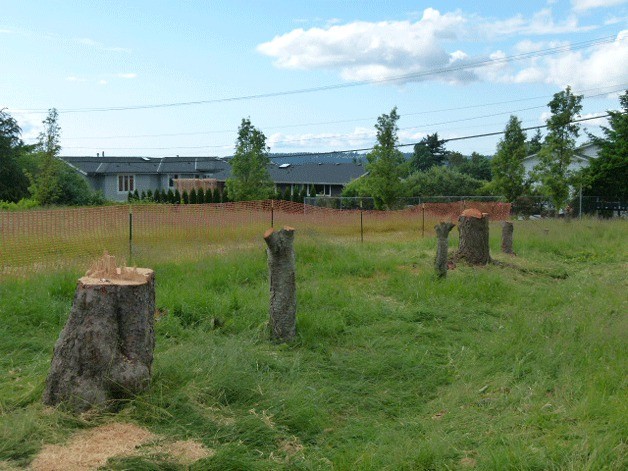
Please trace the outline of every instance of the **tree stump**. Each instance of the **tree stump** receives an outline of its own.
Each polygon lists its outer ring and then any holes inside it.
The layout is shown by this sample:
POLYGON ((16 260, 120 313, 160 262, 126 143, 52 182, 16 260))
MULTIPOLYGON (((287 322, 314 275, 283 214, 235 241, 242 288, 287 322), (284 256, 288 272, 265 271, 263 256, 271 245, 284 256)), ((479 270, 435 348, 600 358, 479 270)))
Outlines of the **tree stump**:
POLYGON ((294 229, 290 227, 285 227, 277 232, 269 228, 264 235, 264 239, 267 245, 268 261, 270 284, 270 314, 269 325, 271 338, 276 341, 291 341, 296 335, 296 270, 295 255, 293 246, 294 234, 294 229))
POLYGON ((486 265, 491 261, 489 249, 489 219, 487 213, 481 213, 479 210, 471 208, 463 211, 458 220, 459 221, 458 228, 460 236, 459 243, 459 248, 455 255, 455 260, 462 260, 471 265, 486 265))
POLYGON ((501 248, 503 253, 511 255, 515 255, 513 248, 513 237, 514 227, 512 222, 504 221, 502 223, 502 231, 501 248))
POLYGON ((46 381, 43 402, 49 405, 63 404, 78 412, 95 407, 106 407, 113 400, 129 397, 146 389, 149 385, 155 340, 154 331, 155 295, 153 270, 141 268, 116 268, 114 257, 105 255, 86 275, 78 280, 73 306, 66 324, 55 346, 50 371, 46 381))
POLYGON ((448 235, 455 225, 450 222, 440 222, 435 228, 437 239, 437 251, 435 261, 435 269, 437 277, 442 278, 446 277, 447 273, 448 253, 448 235))

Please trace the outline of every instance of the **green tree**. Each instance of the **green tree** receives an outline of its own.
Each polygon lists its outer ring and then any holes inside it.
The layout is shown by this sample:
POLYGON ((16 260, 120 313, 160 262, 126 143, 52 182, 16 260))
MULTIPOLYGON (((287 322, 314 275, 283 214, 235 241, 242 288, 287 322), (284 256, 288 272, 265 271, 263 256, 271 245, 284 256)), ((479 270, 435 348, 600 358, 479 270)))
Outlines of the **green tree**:
POLYGON ((402 172, 401 167, 405 160, 403 154, 396 147, 398 142, 397 133, 398 129, 397 124, 399 117, 396 107, 391 110, 390 114, 383 114, 379 117, 375 127, 377 131, 377 143, 374 148, 367 156, 367 169, 369 173, 367 178, 369 190, 375 201, 376 209, 390 209, 402 194, 403 187, 401 182, 402 172))
POLYGON ((407 195, 415 197, 422 196, 466 196, 477 195, 485 182, 474 178, 443 166, 435 166, 423 172, 415 172, 404 181, 407 195))
POLYGON ((540 129, 537 129, 535 134, 533 135, 531 139, 526 142, 527 155, 537 154, 542 148, 543 138, 540 129))
POLYGON ((576 139, 579 135, 580 124, 574 122, 582 108, 582 95, 574 95, 569 86, 564 91, 554 94, 553 98, 548 104, 551 114, 546 122, 548 131, 543 145, 538 154, 539 158, 539 163, 534 170, 535 179, 540 183, 540 192, 549 197, 556 210, 563 208, 568 201, 571 181, 573 173, 569 167, 574 154, 576 139))
POLYGON ((523 161, 527 155, 526 140, 526 136, 521 126, 521 122, 516 116, 511 115, 505 129, 504 135, 497 145, 497 151, 491 162, 493 178, 492 184, 496 192, 505 196, 510 203, 514 201, 524 193, 524 182, 525 172, 523 161))
POLYGON ((628 201, 628 89, 619 98, 622 111, 608 111, 609 117, 609 127, 602 127, 604 138, 593 138, 593 142, 600 146, 600 151, 598 157, 592 161, 589 167, 583 171, 588 186, 586 193, 593 196, 600 196, 608 199, 628 201))
POLYGON ((270 160, 268 155, 269 149, 266 145, 266 135, 252 125, 250 119, 243 119, 239 128, 234 157, 230 161, 232 170, 231 177, 227 180, 226 185, 230 198, 235 201, 265 199, 270 197, 272 193, 273 183, 270 178, 268 167, 270 160))
POLYGON ((186 189, 182 193, 182 203, 185 204, 189 204, 190 200, 189 199, 189 195, 186 189))
POLYGON ((175 195, 172 189, 168 189, 167 195, 166 198, 166 202, 172 204, 175 202, 175 195))
POLYGON ((201 204, 205 203, 205 193, 203 188, 202 187, 198 189, 196 198, 197 202, 197 203, 201 204))
POLYGON ((181 202, 181 194, 178 188, 176 188, 174 193, 172 202, 175 204, 180 204, 181 202))
POLYGON ((192 188, 189 195, 189 203, 192 204, 196 204, 197 202, 197 193, 195 188, 192 188))
POLYGON ((60 135, 61 129, 58 123, 58 113, 56 109, 52 108, 43 122, 44 130, 39 134, 38 138, 37 149, 40 153, 41 157, 41 161, 38 175, 37 175, 32 193, 40 205, 48 205, 58 203, 61 198, 60 176, 61 170, 61 164, 57 158, 61 148, 60 143, 60 135))
POLYGON ((18 163, 19 154, 25 149, 20 137, 21 131, 15 119, 3 110, 0 110, 0 201, 17 202, 21 199, 27 197, 29 194, 28 190, 29 182, 27 177, 21 169, 18 163))
POLYGON ((445 140, 438 139, 438 133, 434 133, 423 138, 419 143, 414 146, 414 152, 410 162, 411 170, 424 171, 434 166, 441 166, 447 161, 448 153, 444 146, 445 140))

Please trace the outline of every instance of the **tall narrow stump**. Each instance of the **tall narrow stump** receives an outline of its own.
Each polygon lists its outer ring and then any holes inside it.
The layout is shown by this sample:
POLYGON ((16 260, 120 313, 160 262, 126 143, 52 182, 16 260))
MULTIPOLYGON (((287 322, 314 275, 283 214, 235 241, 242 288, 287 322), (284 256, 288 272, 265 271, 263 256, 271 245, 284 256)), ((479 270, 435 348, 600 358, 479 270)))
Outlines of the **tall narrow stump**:
POLYGON ((268 247, 267 251, 270 282, 270 315, 269 324, 271 339, 278 341, 291 341, 296 335, 296 270, 295 255, 293 246, 294 236, 294 229, 290 227, 285 227, 277 232, 269 228, 264 235, 264 239, 268 247))
POLYGON ((446 277, 447 273, 448 243, 448 235, 455 225, 455 224, 448 222, 440 222, 435 228, 437 239, 437 251, 435 261, 435 270, 437 277, 442 278, 446 277))
POLYGON ((512 222, 504 221, 502 223, 502 231, 501 248, 503 253, 511 255, 515 255, 513 248, 513 237, 514 227, 512 222))
POLYGON ((481 213, 479 210, 471 208, 463 211, 458 220, 458 227, 460 236, 459 243, 459 248, 455 256, 455 260, 462 260, 471 265, 485 265, 490 262, 489 241, 489 218, 487 213, 481 213))
POLYGON ((66 324, 54 348, 53 358, 42 401, 49 405, 63 404, 76 411, 83 411, 95 406, 106 406, 113 400, 129 397, 146 389, 149 385, 155 340, 154 330, 155 295, 153 270, 147 269, 116 268, 112 256, 100 263, 100 269, 92 270, 78 281, 73 306, 66 324))

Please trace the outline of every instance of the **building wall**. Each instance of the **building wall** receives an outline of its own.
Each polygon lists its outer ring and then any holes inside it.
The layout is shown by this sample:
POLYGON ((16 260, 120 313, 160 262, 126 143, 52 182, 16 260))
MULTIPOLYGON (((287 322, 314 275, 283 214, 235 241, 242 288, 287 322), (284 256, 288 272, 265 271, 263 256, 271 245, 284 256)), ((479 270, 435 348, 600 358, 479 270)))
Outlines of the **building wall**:
MULTIPOLYGON (((118 177, 117 173, 112 175, 105 175, 103 181, 102 188, 100 189, 103 193, 106 199, 114 201, 126 201, 128 197, 128 192, 118 192, 118 177)), ((162 179, 160 175, 134 174, 134 186, 140 194, 143 191, 147 192, 149 190, 154 191, 161 188, 162 179)), ((130 174, 122 174, 125 175, 132 175, 130 174)))

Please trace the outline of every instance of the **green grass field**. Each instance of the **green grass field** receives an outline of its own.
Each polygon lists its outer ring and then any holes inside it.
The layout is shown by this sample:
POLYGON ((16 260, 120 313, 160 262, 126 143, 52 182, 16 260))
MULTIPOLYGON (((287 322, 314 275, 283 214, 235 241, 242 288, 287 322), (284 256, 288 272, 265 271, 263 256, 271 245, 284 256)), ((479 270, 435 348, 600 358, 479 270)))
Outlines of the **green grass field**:
MULTIPOLYGON (((157 279, 157 305, 164 314, 156 323, 157 341, 151 390, 122 404, 116 412, 73 415, 43 406, 40 401, 54 343, 70 310, 79 271, 37 274, 25 279, 5 278, 0 285, 0 468, 27 467, 45 443, 63 443, 75 432, 113 422, 130 422, 172 439, 194 439, 215 452, 190 466, 200 470, 316 469, 359 470, 485 469, 490 470, 627 470, 628 398, 627 394, 628 286, 626 272, 628 257, 628 224, 624 221, 515 222, 515 259, 499 255, 499 225, 492 226, 491 247, 494 257, 515 266, 456 267, 444 281, 434 279, 432 266, 436 240, 413 232, 382 232, 362 243, 321 232, 296 233, 298 288, 298 341, 289 345, 274 345, 267 340, 268 285, 264 241, 237 248, 224 248, 193 262, 176 261, 153 264, 157 279)), ((186 469, 166 453, 139 457, 111 458, 105 469, 186 469)), ((450 238, 451 249, 457 245, 456 229, 450 238)))

